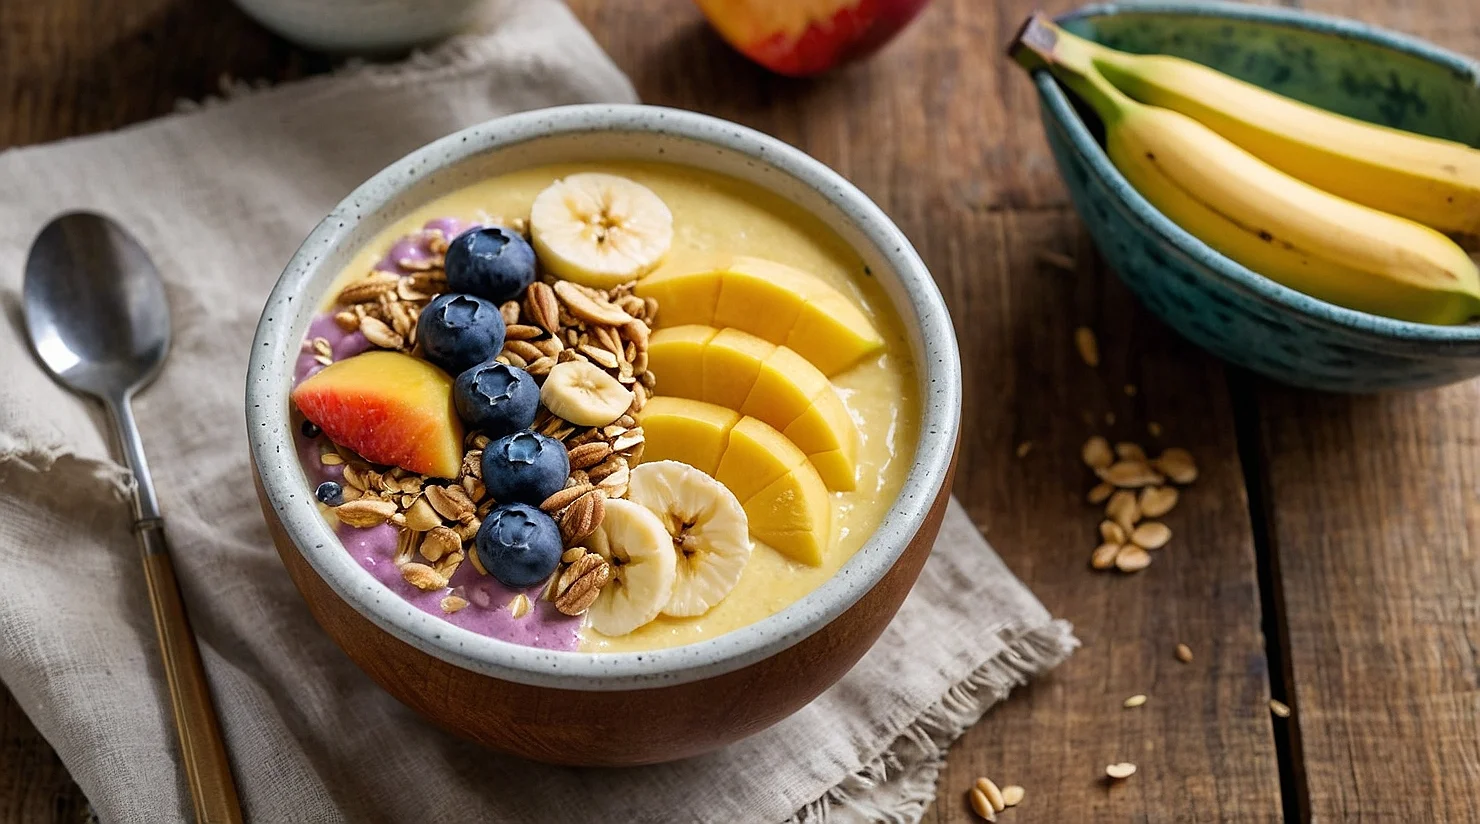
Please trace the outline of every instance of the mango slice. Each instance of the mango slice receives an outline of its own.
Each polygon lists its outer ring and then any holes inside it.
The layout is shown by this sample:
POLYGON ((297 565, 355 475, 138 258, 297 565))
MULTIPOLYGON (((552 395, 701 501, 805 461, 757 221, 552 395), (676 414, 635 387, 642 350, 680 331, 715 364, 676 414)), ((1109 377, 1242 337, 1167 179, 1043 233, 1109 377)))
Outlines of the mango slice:
POLYGON ((860 308, 847 296, 813 274, 769 260, 739 256, 723 268, 699 272, 661 272, 638 282, 637 294, 655 298, 660 303, 659 321, 663 326, 700 324, 746 331, 772 343, 792 349, 831 378, 882 348, 883 338, 860 308))
POLYGON ((702 399, 704 395, 702 383, 704 350, 718 330, 706 325, 684 325, 660 329, 649 336, 648 368, 662 384, 661 394, 685 398, 702 399))
POLYGON ((705 402, 661 396, 651 399, 637 416, 647 438, 643 461, 677 460, 707 471, 734 493, 748 515, 752 536, 794 559, 812 565, 820 564, 832 542, 832 504, 827 488, 806 455, 781 433, 763 422, 705 402))
POLYGON ((720 330, 695 324, 657 330, 652 336, 649 348, 649 366, 658 377, 659 396, 688 398, 718 405, 760 420, 782 433, 805 454, 827 456, 812 462, 830 490, 853 490, 856 486, 856 458, 859 445, 858 429, 831 383, 816 367, 789 348, 777 346, 751 334, 732 328, 720 330))
POLYGON ((649 400, 637 417, 645 433, 643 460, 649 462, 672 460, 686 463, 712 476, 716 474, 728 440, 729 432, 740 420, 739 413, 715 405, 669 396, 659 396, 649 400))

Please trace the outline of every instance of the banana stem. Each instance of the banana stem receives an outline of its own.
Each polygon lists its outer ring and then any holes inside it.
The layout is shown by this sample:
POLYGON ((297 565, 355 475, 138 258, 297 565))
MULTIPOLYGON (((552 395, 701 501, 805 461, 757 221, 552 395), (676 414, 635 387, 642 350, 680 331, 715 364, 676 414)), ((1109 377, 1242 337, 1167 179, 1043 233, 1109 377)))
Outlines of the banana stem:
POLYGON ((1068 33, 1041 14, 1035 14, 1027 22, 1009 49, 1009 55, 1027 70, 1045 69, 1092 107, 1107 126, 1117 121, 1138 104, 1107 81, 1095 65, 1095 58, 1100 50, 1098 44, 1068 33))

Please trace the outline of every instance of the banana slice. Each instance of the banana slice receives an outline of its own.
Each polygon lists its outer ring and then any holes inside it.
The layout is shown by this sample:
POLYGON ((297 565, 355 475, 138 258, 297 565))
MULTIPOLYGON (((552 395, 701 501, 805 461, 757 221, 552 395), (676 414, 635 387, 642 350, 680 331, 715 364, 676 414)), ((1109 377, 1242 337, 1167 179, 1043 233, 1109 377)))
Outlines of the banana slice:
POLYGON ((604 518, 599 526, 586 540, 587 546, 607 560, 611 567, 611 577, 587 612, 591 628, 610 637, 625 635, 655 619, 672 597, 676 573, 676 556, 671 539, 657 515, 640 505, 627 500, 613 499, 606 502, 604 518))
POLYGON ((530 232, 540 263, 559 277, 597 288, 608 289, 646 275, 660 263, 672 244, 673 215, 663 201, 647 187, 623 177, 600 173, 577 173, 554 182, 535 198, 530 213, 530 232))
POLYGON ((625 413, 633 401, 632 393, 615 378, 596 365, 581 361, 567 361, 551 368, 541 389, 540 400, 550 412, 578 426, 603 426, 611 423, 625 413))
POLYGON ((671 540, 676 558, 676 578, 672 597, 663 609, 663 614, 679 617, 701 616, 729 594, 737 584, 751 556, 747 517, 740 503, 727 487, 695 467, 676 461, 660 461, 640 465, 630 471, 628 498, 659 515, 671 540))

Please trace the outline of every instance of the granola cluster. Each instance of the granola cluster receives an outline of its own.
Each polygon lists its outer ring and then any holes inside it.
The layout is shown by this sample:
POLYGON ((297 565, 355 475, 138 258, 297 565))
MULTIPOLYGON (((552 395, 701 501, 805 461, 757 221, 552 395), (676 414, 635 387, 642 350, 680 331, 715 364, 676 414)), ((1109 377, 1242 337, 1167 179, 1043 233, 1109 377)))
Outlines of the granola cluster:
MULTIPOLYGON (((522 301, 508 301, 499 307, 506 326, 505 346, 495 360, 526 370, 540 385, 555 365, 578 360, 599 366, 633 393, 631 407, 613 423, 597 427, 577 426, 542 407, 532 428, 565 444, 572 467, 565 487, 539 505, 557 521, 566 550, 543 595, 563 613, 576 616, 589 607, 612 574, 607 562, 581 545, 602 523, 606 499, 626 497, 630 470, 642 457, 645 436, 635 417, 651 396, 657 379, 648 369, 648 342, 658 303, 635 295, 631 282, 610 290, 595 289, 546 275, 529 286, 522 301)), ((477 432, 468 434, 459 477, 451 481, 369 463, 348 449, 323 440, 320 461, 344 466, 343 502, 333 509, 340 521, 359 528, 391 523, 400 530, 395 561, 407 582, 424 591, 444 590, 462 562, 469 561, 486 576, 472 543, 484 518, 495 505, 482 481, 482 452, 490 439, 477 432)), ((334 322, 347 332, 359 331, 373 347, 417 355, 416 326, 421 310, 448 285, 442 262, 449 238, 433 228, 421 234, 429 255, 396 262, 412 274, 372 271, 340 289, 334 322)), ((307 342, 320 364, 332 363, 330 342, 318 337, 307 342)), ((448 614, 467 607, 468 601, 455 591, 441 602, 448 614)), ((509 605, 516 618, 530 610, 526 601, 509 605)), ((523 220, 506 223, 523 232, 523 220)))

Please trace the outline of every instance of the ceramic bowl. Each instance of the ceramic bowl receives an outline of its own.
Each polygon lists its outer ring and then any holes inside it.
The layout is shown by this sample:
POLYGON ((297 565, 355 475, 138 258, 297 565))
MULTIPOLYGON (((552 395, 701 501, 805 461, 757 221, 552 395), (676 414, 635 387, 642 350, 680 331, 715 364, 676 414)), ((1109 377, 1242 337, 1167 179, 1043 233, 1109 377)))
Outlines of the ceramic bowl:
MULTIPOLYGON (((1188 339, 1226 360, 1288 384, 1332 391, 1363 392, 1442 385, 1480 374, 1480 326, 1436 326, 1394 320, 1336 306, 1285 287, 1225 257, 1173 224, 1135 191, 1110 162, 1097 138, 1098 122, 1075 106, 1046 71, 1034 74, 1049 144, 1076 207, 1105 259, 1147 306, 1188 339)), ((1276 8, 1204 3, 1140 3, 1090 6, 1058 19, 1070 31, 1125 51, 1180 55, 1304 102, 1369 121, 1480 146, 1480 64, 1411 38, 1349 21, 1276 8)))
POLYGON ((264 27, 297 44, 312 49, 340 54, 386 54, 433 42, 461 31, 476 17, 484 0, 295 0, 233 0, 240 8, 264 27))
POLYGON ((253 344, 245 405, 261 503, 280 555, 316 619, 354 661, 386 690, 442 727, 489 746, 543 761, 584 765, 646 764, 702 753, 760 730, 802 707, 844 674, 875 641, 913 584, 932 546, 948 499, 956 448, 961 398, 959 357, 948 312, 931 276, 904 236, 869 199, 837 174, 792 147, 747 128, 698 114, 643 106, 574 106, 508 116, 453 134, 399 160, 359 187, 319 224, 289 263, 267 303, 253 344), (307 326, 344 264, 385 226, 424 203, 474 181, 539 164, 606 160, 666 161, 732 176, 778 194, 814 214, 860 253, 903 322, 920 379, 921 433, 907 480, 873 536, 835 575, 800 601, 754 624, 700 643, 641 653, 590 653, 539 650, 478 635, 414 608, 359 567, 320 516, 293 445, 288 416, 292 366, 307 326))

